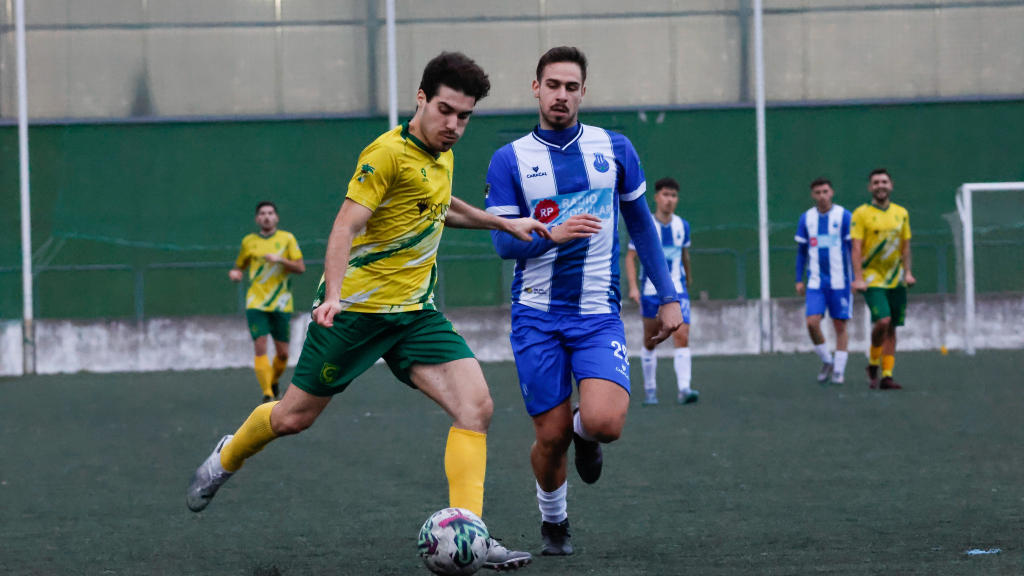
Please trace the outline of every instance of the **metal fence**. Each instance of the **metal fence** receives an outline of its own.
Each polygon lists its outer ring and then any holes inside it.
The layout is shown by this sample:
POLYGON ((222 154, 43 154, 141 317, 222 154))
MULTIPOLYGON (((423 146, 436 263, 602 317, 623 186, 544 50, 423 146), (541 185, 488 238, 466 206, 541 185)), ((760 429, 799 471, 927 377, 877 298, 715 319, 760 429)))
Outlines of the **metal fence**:
MULTIPOLYGON (((132 276, 133 282, 133 318, 142 323, 146 318, 147 273, 157 270, 178 270, 182 271, 212 269, 226 270, 234 267, 234 262, 171 262, 139 265, 117 264, 81 265, 54 265, 36 266, 32 272, 37 276, 54 273, 119 272, 132 276)), ((438 257, 438 281, 435 290, 435 302, 440 310, 465 305, 456 299, 451 301, 448 276, 445 272, 445 265, 457 262, 502 262, 501 275, 493 278, 477 278, 476 282, 500 282, 499 299, 491 305, 507 305, 513 277, 514 261, 503 261, 492 255, 448 255, 438 257)), ((691 248, 690 253, 694 256, 723 256, 731 258, 735 277, 735 299, 746 300, 750 288, 748 284, 748 264, 756 262, 757 247, 741 250, 726 248, 691 248)), ((912 246, 918 255, 923 251, 933 252, 935 256, 936 292, 942 294, 948 293, 948 258, 953 246, 948 244, 916 243, 912 246)), ((237 313, 244 313, 246 307, 245 298, 248 285, 244 282, 239 282, 237 292, 237 313)), ((1008 241, 978 241, 978 248, 1006 246, 1008 241)), ((789 246, 771 247, 772 253, 795 253, 797 248, 789 246)), ((0 267, 0 274, 15 274, 21 272, 19 267, 0 267)), ((311 259, 306 261, 307 266, 321 266, 324 260, 311 259)), ((1014 245, 1024 245, 1020 242, 1009 242, 1014 245)), ((694 294, 690 296, 700 298, 700 294, 694 294)), ((35 303, 41 302, 37 296, 35 303)))

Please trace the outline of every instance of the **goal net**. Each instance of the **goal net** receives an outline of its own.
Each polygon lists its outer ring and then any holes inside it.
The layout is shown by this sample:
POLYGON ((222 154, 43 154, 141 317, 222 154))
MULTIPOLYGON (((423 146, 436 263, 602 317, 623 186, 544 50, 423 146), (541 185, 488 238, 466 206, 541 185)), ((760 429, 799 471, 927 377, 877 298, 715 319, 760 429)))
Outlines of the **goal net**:
POLYGON ((963 308, 964 346, 968 354, 975 354, 979 336, 977 315, 979 295, 1001 292, 1024 291, 1024 221, 1024 182, 997 182, 993 183, 966 183, 960 186, 956 194, 957 217, 950 219, 956 250, 957 290, 963 308))

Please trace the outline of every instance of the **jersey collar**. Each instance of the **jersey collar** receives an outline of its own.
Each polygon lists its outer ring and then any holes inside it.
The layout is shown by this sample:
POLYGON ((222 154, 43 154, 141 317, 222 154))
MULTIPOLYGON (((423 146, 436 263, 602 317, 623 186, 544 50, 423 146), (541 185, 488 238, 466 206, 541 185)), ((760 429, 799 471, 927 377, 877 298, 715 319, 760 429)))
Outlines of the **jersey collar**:
POLYGON ((583 128, 582 123, 577 122, 576 126, 560 131, 554 131, 544 130, 544 132, 556 134, 561 139, 568 136, 568 140, 563 146, 541 136, 541 128, 537 125, 531 135, 539 142, 549 147, 558 149, 563 151, 573 144, 582 136, 583 128), (572 132, 575 128, 575 133, 572 132))
POLYGON ((440 153, 436 153, 430 148, 410 132, 408 122, 401 124, 401 137, 412 142, 416 146, 436 160, 440 158, 440 153))

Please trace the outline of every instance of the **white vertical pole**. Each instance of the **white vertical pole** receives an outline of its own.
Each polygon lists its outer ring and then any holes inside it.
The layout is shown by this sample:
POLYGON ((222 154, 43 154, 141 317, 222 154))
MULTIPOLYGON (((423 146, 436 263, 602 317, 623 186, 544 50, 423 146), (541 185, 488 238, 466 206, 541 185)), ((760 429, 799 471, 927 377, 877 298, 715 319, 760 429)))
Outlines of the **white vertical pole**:
POLYGON ((976 326, 974 251, 973 222, 972 189, 970 185, 964 185, 961 190, 962 206, 961 220, 963 228, 964 254, 965 322, 965 350, 970 355, 974 355, 976 351, 975 344, 975 324, 976 326))
POLYGON ((25 44, 25 13, 24 0, 15 0, 16 37, 16 64, 18 99, 18 121, 20 184, 23 298, 23 370, 25 374, 35 374, 35 346, 33 316, 33 285, 29 172, 28 135, 27 80, 25 44))
POLYGON ((388 83, 389 123, 392 129, 398 125, 397 69, 396 37, 395 18, 395 0, 386 0, 386 25, 387 47, 388 83))
POLYGON ((761 348, 762 353, 772 351, 771 303, 770 296, 769 251, 769 222, 767 192, 767 172, 765 122, 765 92, 763 38, 763 0, 754 0, 755 81, 756 89, 756 126, 757 150, 759 229, 760 291, 760 308, 761 348))

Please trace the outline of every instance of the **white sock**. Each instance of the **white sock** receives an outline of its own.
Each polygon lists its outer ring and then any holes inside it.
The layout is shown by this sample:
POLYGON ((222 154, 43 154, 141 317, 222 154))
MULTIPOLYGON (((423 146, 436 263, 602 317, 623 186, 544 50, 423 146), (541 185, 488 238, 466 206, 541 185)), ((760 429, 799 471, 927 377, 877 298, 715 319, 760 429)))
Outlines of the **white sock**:
POLYGON ((848 358, 848 351, 836 351, 834 361, 834 365, 833 372, 839 374, 844 374, 848 358))
POLYGON ((691 352, 688 347, 674 349, 674 367, 677 377, 678 390, 683 393, 689 393, 690 387, 692 372, 692 361, 691 352))
POLYGON ((646 347, 641 347, 640 355, 641 359, 645 391, 655 391, 657 387, 656 382, 657 360, 656 351, 652 350, 647 350, 646 347))
POLYGON ((814 350, 819 356, 823 363, 827 363, 829 364, 833 363, 833 359, 831 354, 828 350, 826 343, 814 345, 814 350))
POLYGON ((586 432, 584 428, 581 420, 580 413, 577 411, 573 419, 573 428, 575 433, 585 440, 592 442, 597 440, 592 437, 586 432))
POLYGON ((561 522, 567 518, 567 504, 566 500, 567 490, 567 481, 559 488, 552 492, 545 492, 537 482, 537 495, 538 505, 544 522, 558 523, 561 522))

